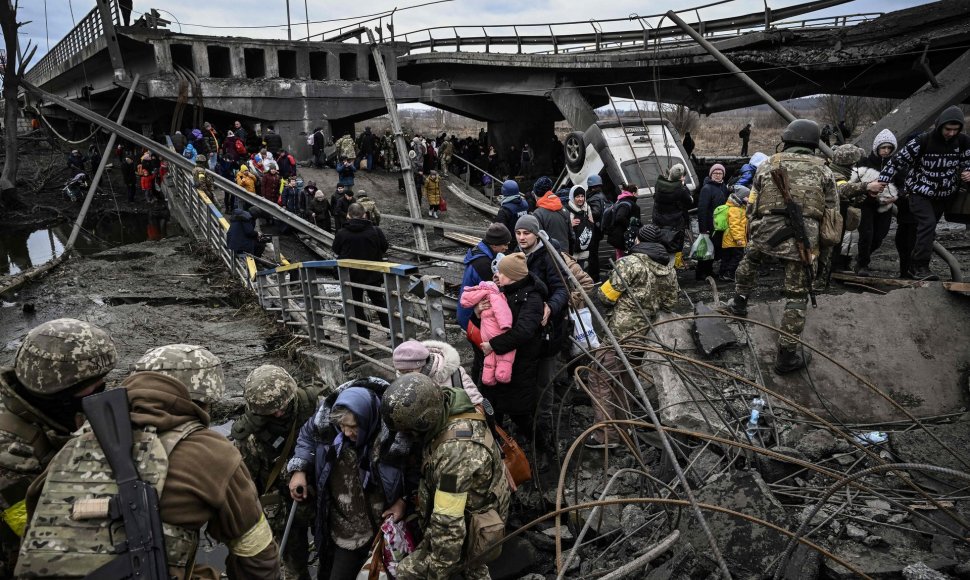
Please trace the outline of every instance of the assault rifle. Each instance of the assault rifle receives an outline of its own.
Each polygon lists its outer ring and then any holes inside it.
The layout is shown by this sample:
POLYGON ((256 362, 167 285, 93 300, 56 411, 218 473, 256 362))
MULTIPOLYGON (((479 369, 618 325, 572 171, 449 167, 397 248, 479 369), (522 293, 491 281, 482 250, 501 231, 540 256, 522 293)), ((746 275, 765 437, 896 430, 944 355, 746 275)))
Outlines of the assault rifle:
POLYGON ((814 276, 811 251, 812 247, 806 229, 801 206, 793 200, 790 191, 790 181, 786 170, 783 166, 770 170, 772 180, 780 192, 785 203, 785 210, 772 210, 771 213, 785 215, 789 226, 771 237, 767 242, 771 245, 776 245, 789 238, 794 238, 799 257, 805 271, 809 296, 813 308, 818 308, 814 288, 814 276))
POLYGON ((114 474, 119 492, 110 498, 108 504, 108 517, 113 521, 122 520, 127 539, 114 547, 119 556, 86 576, 85 579, 113 578, 124 579, 169 580, 157 491, 153 486, 141 480, 132 456, 133 437, 126 389, 119 388, 86 397, 81 402, 86 416, 114 474))

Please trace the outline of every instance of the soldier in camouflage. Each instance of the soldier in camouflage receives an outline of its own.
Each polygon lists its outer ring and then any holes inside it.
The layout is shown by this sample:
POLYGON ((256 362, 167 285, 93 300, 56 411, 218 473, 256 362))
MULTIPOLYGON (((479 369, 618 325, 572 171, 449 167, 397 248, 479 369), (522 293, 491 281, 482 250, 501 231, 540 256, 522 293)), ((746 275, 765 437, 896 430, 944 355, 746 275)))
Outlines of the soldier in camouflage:
POLYGON ((39 325, 30 331, 16 353, 14 367, 0 369, 0 506, 3 522, 0 527, 0 578, 12 577, 27 518, 25 499, 29 484, 43 471, 53 456, 68 440, 84 419, 80 418, 82 396, 103 390, 105 377, 117 364, 117 350, 108 334, 89 323, 73 319, 58 319, 39 325))
MULTIPOLYGON (((867 198, 866 189, 866 184, 849 182, 853 166, 861 159, 865 152, 860 148, 851 144, 838 145, 833 150, 833 157, 829 166, 836 181, 840 205, 840 211, 845 221, 850 207, 858 207, 867 198)), ((821 248, 819 259, 818 272, 815 282, 815 290, 822 290, 828 287, 833 265, 833 255, 836 250, 836 246, 821 248)))
POLYGON ((395 171, 400 170, 400 161, 398 157, 395 139, 392 133, 391 129, 386 129, 380 143, 383 156, 385 170, 390 171, 395 171))
MULTIPOLYGON (((312 417, 320 394, 320 388, 298 386, 295 380, 283 369, 274 365, 263 365, 253 370, 246 379, 244 387, 245 414, 233 424, 232 435, 260 495, 260 501, 277 541, 281 541, 287 519, 289 502, 288 477, 283 468, 292 453, 300 427, 312 417)), ((285 551, 282 555, 285 577, 289 579, 309 580, 308 561, 309 551, 308 533, 314 518, 314 507, 307 502, 296 506, 297 511, 285 551)))
MULTIPOLYGON (((737 271, 735 295, 727 307, 735 316, 746 316, 748 299, 756 287, 759 268, 770 258, 781 259, 785 265, 784 289, 786 304, 781 325, 783 331, 798 337, 804 329, 808 294, 808 278, 787 218, 783 213, 785 203, 781 193, 772 180, 770 173, 772 169, 783 168, 788 172, 792 199, 801 207, 812 256, 818 258, 820 245, 819 229, 824 210, 836 208, 838 203, 837 185, 831 171, 815 153, 820 134, 818 126, 814 121, 799 119, 789 124, 782 137, 785 146, 783 152, 774 155, 759 167, 754 179, 749 204, 751 241, 737 271)), ((774 370, 781 375, 806 367, 808 356, 799 352, 797 340, 780 335, 774 370)))
MULTIPOLYGON (((659 311, 672 309, 678 301, 679 285, 671 255, 661 242, 659 226, 648 224, 638 230, 636 242, 629 254, 619 260, 609 278, 596 292, 595 305, 613 309, 608 318, 609 328, 618 339, 641 334, 647 329, 649 322, 659 311)), ((614 375, 621 378, 622 386, 599 373, 590 382, 591 392, 597 400, 594 404, 594 422, 627 418, 617 411, 626 408, 626 392, 632 390, 633 386, 612 349, 605 349, 597 355, 602 365, 614 375)), ((616 448, 617 429, 611 428, 591 434, 585 443, 589 449, 616 448)), ((636 353, 629 353, 630 358, 637 358, 636 353)))
POLYGON ((424 446, 417 505, 423 537, 416 550, 399 564, 396 576, 401 580, 446 580, 461 574, 468 580, 480 580, 490 578, 486 561, 498 555, 487 547, 504 537, 504 524, 508 515, 510 495, 505 469, 499 450, 482 415, 478 413, 463 390, 455 388, 441 388, 425 375, 410 373, 398 378, 384 393, 382 411, 386 423, 392 430, 411 433, 423 438, 424 446))
POLYGON ((222 400, 225 390, 225 379, 220 359, 208 350, 198 345, 172 344, 150 349, 131 367, 131 371, 153 371, 165 374, 174 378, 186 386, 192 400, 200 406, 204 411, 208 412, 212 404, 222 400))
MULTIPOLYGON (((217 401, 225 389, 219 359, 203 348, 190 345, 170 345, 149 351, 135 366, 157 366, 154 371, 134 372, 121 385, 129 399, 134 458, 141 479, 157 489, 169 577, 180 580, 220 577, 214 568, 195 563, 201 529, 228 548, 225 571, 230 579, 278 580, 280 574, 277 546, 259 503, 256 489, 239 453, 225 437, 208 427, 210 417, 197 401, 217 401)), ((44 579, 93 578, 93 573, 119 557, 114 546, 125 542, 125 528, 114 523, 106 500, 117 493, 118 483, 98 440, 88 425, 84 425, 52 460, 46 472, 31 484, 26 501, 31 520, 23 541, 16 572, 18 578, 44 579)))
POLYGON ((335 142, 338 153, 338 157, 345 157, 352 162, 357 156, 354 139, 351 135, 346 134, 335 142))
POLYGON ((193 184, 195 188, 203 191, 209 196, 211 201, 214 186, 212 178, 207 172, 207 161, 206 157, 202 155, 198 155, 195 159, 196 165, 193 171, 193 184))

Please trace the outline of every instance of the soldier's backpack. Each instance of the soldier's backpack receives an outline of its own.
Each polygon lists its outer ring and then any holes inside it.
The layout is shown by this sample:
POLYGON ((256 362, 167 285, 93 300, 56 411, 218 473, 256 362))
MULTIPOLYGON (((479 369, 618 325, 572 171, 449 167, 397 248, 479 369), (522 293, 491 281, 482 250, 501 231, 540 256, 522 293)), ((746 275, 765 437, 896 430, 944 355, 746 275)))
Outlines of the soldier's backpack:
POLYGON ((714 228, 715 231, 726 231, 728 227, 728 211, 729 207, 726 203, 716 207, 713 214, 714 228))

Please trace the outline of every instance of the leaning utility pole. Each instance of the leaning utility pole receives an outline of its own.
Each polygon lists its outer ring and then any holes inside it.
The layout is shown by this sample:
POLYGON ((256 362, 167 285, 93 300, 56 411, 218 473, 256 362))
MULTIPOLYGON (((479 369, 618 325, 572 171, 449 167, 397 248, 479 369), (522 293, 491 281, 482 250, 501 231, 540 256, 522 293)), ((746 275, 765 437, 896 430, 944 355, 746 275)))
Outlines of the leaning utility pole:
MULTIPOLYGON (((380 50, 380 45, 375 40, 373 33, 370 28, 366 28, 372 54, 378 73, 393 131, 404 178, 404 183, 410 217, 414 220, 421 220, 422 216, 414 179, 414 175, 403 134, 393 93, 380 50)), ((429 247, 423 225, 419 223, 412 223, 416 247, 420 251, 428 251, 429 247)))

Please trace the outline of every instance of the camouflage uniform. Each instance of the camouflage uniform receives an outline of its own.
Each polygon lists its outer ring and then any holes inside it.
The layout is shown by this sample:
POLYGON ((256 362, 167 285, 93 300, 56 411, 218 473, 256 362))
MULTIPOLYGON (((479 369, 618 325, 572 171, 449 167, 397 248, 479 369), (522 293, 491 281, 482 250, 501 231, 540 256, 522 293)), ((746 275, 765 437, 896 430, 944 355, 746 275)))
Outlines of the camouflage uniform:
POLYGON ((381 215, 376 203, 372 198, 365 194, 362 193, 357 196, 356 202, 360 204, 365 209, 365 219, 371 221, 374 226, 380 226, 381 215))
MULTIPOLYGON (((614 306, 608 322, 610 329, 617 338, 640 334, 647 328, 648 322, 643 315, 653 317, 661 310, 670 310, 678 302, 679 286, 674 266, 657 262, 646 254, 647 250, 657 245, 640 243, 633 247, 630 254, 619 259, 609 279, 597 291, 598 301, 614 306)), ((601 365, 620 378, 622 384, 601 375, 594 375, 589 384, 592 395, 598 400, 593 405, 594 423, 615 419, 627 419, 617 410, 629 408, 626 399, 626 393, 634 388, 632 383, 612 349, 606 349, 597 355, 601 365)), ((617 430, 613 427, 604 430, 605 440, 617 436, 617 430)), ((635 362, 640 354, 631 352, 627 354, 635 362)), ((662 257, 666 251, 657 254, 662 257)))
POLYGON ((214 189, 214 183, 212 177, 208 174, 204 165, 197 165, 193 171, 193 184, 195 188, 204 191, 210 198, 210 202, 214 189))
POLYGON ((381 148, 383 152, 384 161, 386 170, 390 171, 396 168, 400 168, 400 162, 398 156, 394 136, 389 128, 381 139, 381 148))
MULTIPOLYGON (((432 442, 424 449, 421 480, 418 492, 418 510, 422 519, 424 538, 413 553, 400 563, 397 573, 400 580, 446 580, 453 577, 469 559, 465 550, 469 514, 482 513, 494 509, 504 523, 508 515, 510 494, 499 449, 491 437, 483 416, 477 414, 463 390, 453 388, 445 389, 451 402, 448 420, 440 430, 428 435, 432 442)), ((466 580, 489 579, 489 571, 483 560, 462 571, 466 580)))
MULTIPOLYGON (((282 539, 291 503, 288 487, 288 476, 283 468, 292 451, 298 430, 313 415, 320 392, 319 388, 299 387, 286 371, 274 365, 262 365, 249 374, 245 387, 246 413, 232 426, 232 437, 256 486, 264 512, 278 542, 282 539), (286 411, 280 418, 272 415, 281 410, 286 411), (274 474, 274 481, 268 480, 274 474)), ((309 551, 308 532, 314 520, 314 507, 310 501, 299 504, 283 558, 285 578, 309 580, 308 561, 309 551)))
MULTIPOLYGON (((772 169, 783 167, 788 171, 792 199, 801 206, 812 255, 817 258, 819 249, 819 223, 824 209, 837 207, 838 200, 836 183, 829 168, 806 147, 789 147, 786 151, 774 155, 760 166, 755 176, 749 203, 754 205, 749 245, 736 273, 736 293, 748 297, 756 288, 759 269, 770 256, 785 262, 784 289, 786 304, 780 329, 796 336, 800 335, 804 327, 808 293, 808 281, 794 238, 788 238, 775 245, 768 244, 771 237, 788 227, 787 217, 771 212, 784 210, 784 201, 770 175, 772 169)), ((798 342, 784 336, 779 336, 779 348, 793 352, 798 342)))
POLYGON ((88 381, 108 373, 117 363, 117 353, 109 335, 91 325, 72 319, 58 319, 39 325, 30 332, 18 351, 14 368, 0 369, 0 504, 3 522, 0 526, 0 577, 12 577, 27 515, 24 499, 29 485, 45 468, 53 457, 69 439, 76 426, 73 422, 74 417, 55 418, 46 412, 32 395, 62 392, 82 381, 88 381))
POLYGON ((356 152, 354 138, 349 134, 343 136, 335 142, 338 154, 338 157, 345 157, 352 162, 356 159, 356 152))
MULTIPOLYGON (((863 150, 855 145, 845 144, 836 147, 833 151, 833 157, 830 168, 836 181, 841 212, 844 219, 849 207, 858 207, 867 197, 866 184, 858 182, 852 183, 849 180, 852 170, 852 166, 859 161, 864 154, 863 150)), ((822 247, 819 258, 818 269, 815 287, 818 291, 827 288, 831 273, 833 262, 833 256, 838 246, 822 247)))

